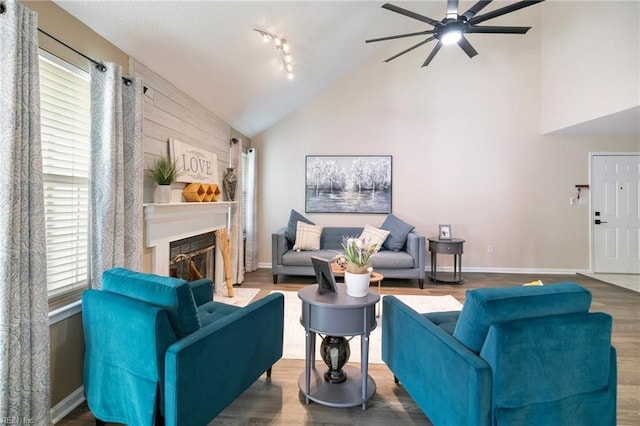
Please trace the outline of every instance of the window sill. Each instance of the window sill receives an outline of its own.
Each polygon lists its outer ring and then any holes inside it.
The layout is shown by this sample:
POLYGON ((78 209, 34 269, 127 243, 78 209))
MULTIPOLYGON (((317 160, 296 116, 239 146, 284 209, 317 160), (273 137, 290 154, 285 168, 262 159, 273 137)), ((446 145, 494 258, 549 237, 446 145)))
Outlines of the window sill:
POLYGON ((49 313, 49 324, 50 326, 66 319, 81 312, 82 312, 82 300, 78 300, 74 302, 66 305, 49 313))

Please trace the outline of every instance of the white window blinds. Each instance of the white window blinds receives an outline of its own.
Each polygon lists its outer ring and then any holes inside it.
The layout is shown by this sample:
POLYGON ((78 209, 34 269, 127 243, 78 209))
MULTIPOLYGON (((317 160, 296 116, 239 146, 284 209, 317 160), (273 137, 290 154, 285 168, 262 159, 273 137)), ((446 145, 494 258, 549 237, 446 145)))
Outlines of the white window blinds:
POLYGON ((47 252, 47 284, 50 297, 81 287, 86 287, 88 278, 89 165, 90 161, 90 86, 88 73, 41 51, 40 64, 42 149, 43 163, 47 252))

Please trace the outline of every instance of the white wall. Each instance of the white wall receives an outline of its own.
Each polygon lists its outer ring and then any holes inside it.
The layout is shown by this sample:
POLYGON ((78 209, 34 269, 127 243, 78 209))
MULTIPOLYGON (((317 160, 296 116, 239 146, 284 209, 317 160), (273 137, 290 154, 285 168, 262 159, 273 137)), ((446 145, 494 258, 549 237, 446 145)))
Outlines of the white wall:
POLYGON ((544 3, 542 19, 543 30, 542 45, 542 133, 550 132, 635 107, 640 106, 640 1, 612 1, 549 1, 544 3))
MULTIPOLYGON (((406 41, 393 41, 385 53, 358 68, 291 115, 253 139, 253 145, 259 149, 260 212, 259 259, 263 266, 270 265, 272 232, 285 225, 291 208, 304 212, 304 174, 305 156, 311 154, 389 154, 393 156, 393 213, 416 226, 418 231, 428 236, 437 235, 437 224, 451 224, 454 236, 466 239, 463 266, 468 269, 555 272, 589 269, 588 209, 586 205, 569 206, 569 198, 575 196, 574 184, 588 184, 588 151, 637 151, 637 137, 542 136, 540 130, 541 98, 541 31, 540 12, 533 6, 528 13, 514 14, 508 25, 533 25, 526 36, 472 35, 468 38, 480 54, 471 60, 458 48, 442 49, 428 68, 419 68, 433 45, 415 51, 387 64, 381 61, 409 45, 406 41), (487 253, 487 245, 494 245, 494 254, 487 253)), ((321 225, 380 225, 385 215, 308 214, 309 218, 321 225)))

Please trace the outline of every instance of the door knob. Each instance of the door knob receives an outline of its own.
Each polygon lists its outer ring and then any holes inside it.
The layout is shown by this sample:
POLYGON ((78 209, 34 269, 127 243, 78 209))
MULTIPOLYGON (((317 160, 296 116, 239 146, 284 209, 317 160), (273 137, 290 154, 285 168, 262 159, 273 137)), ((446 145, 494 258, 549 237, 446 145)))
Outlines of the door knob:
POLYGON ((609 222, 598 220, 600 219, 596 219, 595 222, 595 224, 602 224, 607 223, 609 222))

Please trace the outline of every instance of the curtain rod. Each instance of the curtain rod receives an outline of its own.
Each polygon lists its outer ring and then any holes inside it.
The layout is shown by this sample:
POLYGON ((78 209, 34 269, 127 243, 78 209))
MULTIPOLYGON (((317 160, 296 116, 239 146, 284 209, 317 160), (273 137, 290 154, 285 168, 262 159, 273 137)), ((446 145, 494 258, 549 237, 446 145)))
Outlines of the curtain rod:
MULTIPOLYGON (((67 44, 45 31, 38 27, 38 31, 62 45, 68 49, 79 55, 94 64, 98 70, 102 72, 106 72, 107 68, 104 64, 86 55, 67 44)), ((125 83, 125 85, 129 86, 132 84, 132 80, 128 78, 123 76, 122 79, 125 83)), ((143 93, 147 93, 147 87, 143 85, 143 93)))

